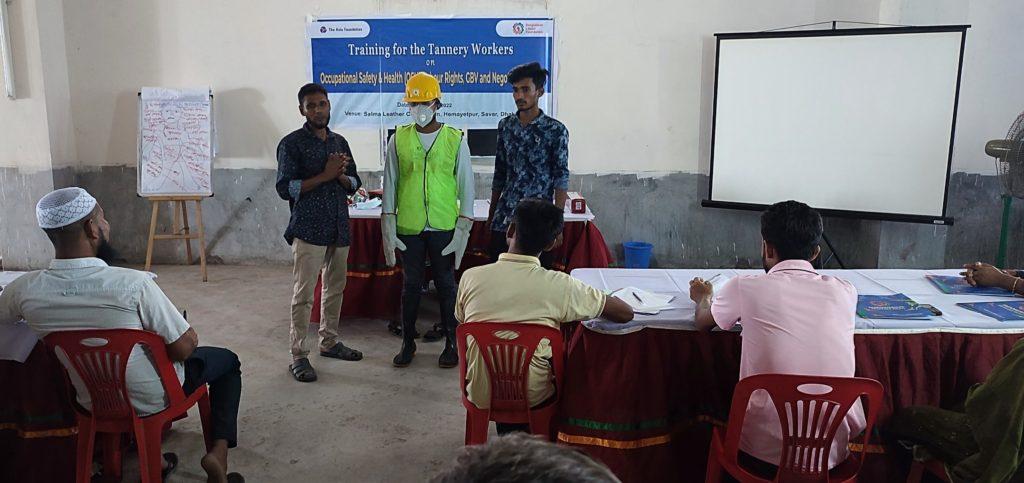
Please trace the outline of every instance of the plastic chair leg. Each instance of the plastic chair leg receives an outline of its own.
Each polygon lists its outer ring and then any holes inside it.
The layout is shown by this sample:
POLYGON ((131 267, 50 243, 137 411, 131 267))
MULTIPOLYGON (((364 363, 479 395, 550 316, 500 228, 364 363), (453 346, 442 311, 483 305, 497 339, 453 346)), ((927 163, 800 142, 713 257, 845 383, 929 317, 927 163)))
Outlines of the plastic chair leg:
POLYGON ((142 483, 162 483, 161 467, 163 460, 161 451, 162 443, 162 429, 165 421, 154 417, 135 422, 138 453, 142 483))
POLYGON ((101 446, 101 451, 103 456, 102 463, 102 472, 105 477, 110 477, 119 481, 122 477, 122 455, 121 451, 122 433, 99 433, 98 436, 101 446))
POLYGON ((531 411, 530 418, 530 430, 531 434, 542 436, 547 441, 552 441, 551 426, 551 421, 553 417, 553 411, 545 411, 531 411))
POLYGON ((913 461, 906 481, 908 483, 920 483, 923 476, 924 466, 921 462, 917 461, 913 461))
POLYGON ((721 481, 721 478, 723 469, 718 458, 721 451, 721 446, 719 440, 719 434, 717 428, 713 430, 711 445, 709 451, 706 472, 705 483, 717 483, 721 481))
POLYGON ((78 425, 76 465, 76 483, 89 483, 91 479, 95 434, 95 428, 91 419, 79 416, 77 421, 78 425))
POLYGON ((203 433, 207 454, 211 451, 213 447, 212 412, 210 404, 209 394, 205 394, 198 400, 198 404, 203 433))
POLYGON ((487 411, 475 411, 467 410, 466 429, 466 434, 465 445, 471 445, 482 444, 486 443, 489 426, 489 416, 487 411))

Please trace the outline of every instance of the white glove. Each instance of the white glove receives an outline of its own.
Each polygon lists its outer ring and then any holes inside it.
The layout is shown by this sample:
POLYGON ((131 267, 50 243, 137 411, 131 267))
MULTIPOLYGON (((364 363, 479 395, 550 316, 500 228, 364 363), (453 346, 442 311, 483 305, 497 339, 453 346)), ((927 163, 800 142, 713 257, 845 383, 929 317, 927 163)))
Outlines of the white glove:
POLYGON ((460 216, 457 220, 452 241, 442 250, 441 255, 446 256, 453 253, 455 254, 455 263, 454 267, 457 271, 461 265, 462 259, 466 250, 471 229, 473 224, 473 220, 460 216))
POLYGON ((383 247, 386 263, 388 267, 393 267, 396 263, 396 256, 395 252, 396 248, 402 251, 406 250, 406 246, 397 236, 396 224, 397 220, 397 216, 393 214, 383 214, 381 220, 383 247))

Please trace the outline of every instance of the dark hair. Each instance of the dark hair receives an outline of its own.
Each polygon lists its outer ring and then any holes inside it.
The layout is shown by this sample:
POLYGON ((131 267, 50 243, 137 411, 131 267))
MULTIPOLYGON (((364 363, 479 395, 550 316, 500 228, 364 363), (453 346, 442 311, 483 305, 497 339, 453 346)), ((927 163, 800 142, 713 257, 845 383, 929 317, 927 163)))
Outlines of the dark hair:
POLYGON ((322 85, 315 83, 308 83, 302 86, 298 92, 298 100, 300 105, 302 105, 305 97, 314 94, 318 93, 323 94, 326 98, 328 94, 326 90, 322 85))
POLYGON ((619 483, 618 479, 607 468, 576 449, 551 443, 527 434, 518 432, 489 440, 485 445, 466 446, 461 450, 454 467, 432 479, 432 483, 503 483, 534 482, 557 483, 619 483))
POLYGON ((538 62, 525 63, 512 68, 508 75, 508 84, 514 84, 524 79, 531 78, 534 84, 537 89, 543 89, 549 74, 548 70, 543 68, 538 62))
POLYGON ((797 201, 790 200, 773 204, 761 214, 761 232, 763 240, 773 245, 777 251, 781 260, 798 259, 809 260, 814 256, 815 250, 819 244, 823 231, 823 222, 819 213, 805 204, 797 201))
POLYGON ((563 229, 563 210, 557 208, 552 202, 539 199, 524 199, 518 203, 513 216, 513 222, 515 226, 515 239, 519 249, 528 253, 540 253, 556 239, 563 229))

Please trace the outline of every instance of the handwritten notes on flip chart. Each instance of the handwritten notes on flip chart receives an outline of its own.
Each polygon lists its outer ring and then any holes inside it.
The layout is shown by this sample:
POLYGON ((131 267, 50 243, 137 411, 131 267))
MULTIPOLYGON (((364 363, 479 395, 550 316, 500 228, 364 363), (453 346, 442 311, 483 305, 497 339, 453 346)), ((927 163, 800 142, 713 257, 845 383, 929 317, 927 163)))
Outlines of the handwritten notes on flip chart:
POLYGON ((210 88, 173 89, 165 88, 143 88, 140 95, 139 118, 138 194, 144 196, 200 195, 209 196, 213 195, 211 178, 214 134, 211 105, 210 88))

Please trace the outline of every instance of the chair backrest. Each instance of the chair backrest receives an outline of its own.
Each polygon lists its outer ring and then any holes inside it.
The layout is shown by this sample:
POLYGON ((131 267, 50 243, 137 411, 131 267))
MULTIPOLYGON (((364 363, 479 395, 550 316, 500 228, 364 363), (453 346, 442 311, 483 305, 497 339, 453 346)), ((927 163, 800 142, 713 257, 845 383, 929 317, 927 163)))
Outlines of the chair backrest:
MULTIPOLYGON (((549 340, 552 353, 552 364, 555 377, 556 395, 561 393, 564 345, 561 332, 557 329, 538 324, 522 323, 471 322, 460 324, 456 330, 459 352, 461 381, 465 381, 468 362, 466 357, 467 345, 467 336, 472 336, 488 373, 491 392, 490 410, 509 411, 529 411, 528 390, 528 376, 530 363, 540 341, 545 338, 549 340), (515 334, 514 338, 501 337, 515 334)), ((467 397, 463 388, 463 398, 467 397)))
POLYGON ((781 424, 783 437, 779 469, 775 481, 828 481, 829 455, 833 440, 841 424, 852 407, 863 396, 868 400, 864 408, 866 423, 861 457, 857 461, 857 471, 863 462, 868 440, 881 402, 883 387, 874 379, 772 374, 761 374, 740 379, 734 391, 724 447, 725 455, 733 465, 737 463, 740 436, 749 400, 754 391, 765 390, 773 401, 781 424))
POLYGON ((184 400, 184 394, 166 350, 165 343, 161 337, 154 333, 142 330, 128 329, 103 329, 99 330, 81 330, 53 332, 44 338, 45 344, 59 356, 63 353, 65 362, 81 379, 89 393, 92 405, 91 412, 94 419, 111 420, 129 418, 135 415, 126 385, 126 369, 131 352, 136 345, 142 345, 152 358, 171 404, 184 400))

